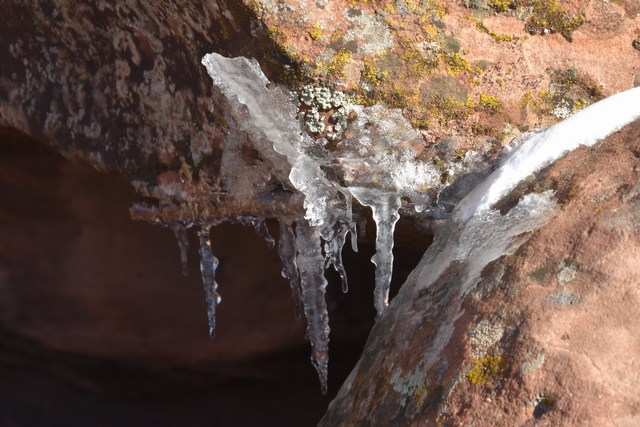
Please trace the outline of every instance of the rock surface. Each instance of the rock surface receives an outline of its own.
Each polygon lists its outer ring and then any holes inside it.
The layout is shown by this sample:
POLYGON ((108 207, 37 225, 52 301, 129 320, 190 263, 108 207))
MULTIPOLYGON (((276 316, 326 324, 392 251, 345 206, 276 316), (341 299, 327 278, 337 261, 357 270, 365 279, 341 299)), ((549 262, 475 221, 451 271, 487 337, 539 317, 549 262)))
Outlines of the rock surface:
POLYGON ((553 188, 562 207, 548 223, 533 234, 515 253, 502 257, 486 267, 478 284, 459 301, 459 289, 465 266, 452 264, 428 289, 419 290, 429 267, 423 260, 373 329, 360 361, 329 408, 320 425, 568 425, 637 425, 640 421, 638 408, 640 332, 635 316, 640 299, 637 261, 640 250, 638 206, 640 169, 640 122, 636 122, 591 149, 581 148, 569 154, 513 193, 504 210, 524 194, 553 188), (441 351, 434 353, 441 330, 452 327, 454 332, 441 351), (460 303, 461 314, 453 309, 460 303))
MULTIPOLYGON (((456 162, 471 149, 492 160, 501 147, 522 131, 551 124, 600 98, 639 84, 640 60, 636 45, 640 24, 640 9, 634 0, 410 1, 258 1, 164 2, 155 6, 140 2, 75 4, 55 0, 49 3, 1 1, 7 24, 0 29, 0 46, 5 49, 0 67, 0 129, 20 132, 68 157, 125 177, 142 199, 163 207, 175 202, 170 191, 177 186, 194 196, 193 218, 228 220, 286 212, 297 218, 303 214, 302 197, 291 189, 286 161, 259 137, 241 128, 242 111, 230 111, 199 61, 211 51, 257 58, 270 79, 296 89, 307 83, 342 88, 363 105, 379 101, 401 110, 424 137, 414 147, 422 162, 456 162), (555 9, 562 28, 541 26, 537 3, 555 9)), ((413 300, 411 280, 374 330, 366 353, 325 418, 324 424, 407 424, 438 420, 444 424, 484 423, 601 424, 617 417, 620 425, 638 423, 637 381, 638 331, 629 310, 639 304, 632 260, 637 259, 636 171, 638 125, 634 125, 594 150, 578 150, 536 179, 540 189, 556 188, 564 209, 515 254, 488 266, 478 291, 464 301, 465 314, 454 322, 455 336, 433 367, 422 362, 441 323, 459 271, 454 266, 432 291, 413 300)), ((195 286, 197 275, 182 279, 174 240, 167 229, 162 236, 110 209, 134 199, 124 191, 100 196, 101 180, 76 165, 55 166, 46 161, 7 156, 2 170, 3 198, 19 202, 3 209, 2 322, 10 329, 57 351, 162 365, 207 363, 249 358, 301 343, 302 325, 293 323, 286 284, 268 287, 230 253, 216 253, 224 262, 220 272, 226 307, 243 307, 242 311, 220 309, 220 330, 215 347, 200 338, 206 322, 200 291, 189 293, 176 285, 195 286), (274 324, 263 336, 265 316, 274 324), (50 203, 52 217, 38 212, 50 203), (109 232, 92 226, 106 221, 109 232)), ((251 248, 265 271, 278 274, 279 262, 244 231, 226 227, 212 238, 251 248)), ((425 245, 414 229, 426 228, 414 215, 412 227, 401 227, 396 247, 425 245)))

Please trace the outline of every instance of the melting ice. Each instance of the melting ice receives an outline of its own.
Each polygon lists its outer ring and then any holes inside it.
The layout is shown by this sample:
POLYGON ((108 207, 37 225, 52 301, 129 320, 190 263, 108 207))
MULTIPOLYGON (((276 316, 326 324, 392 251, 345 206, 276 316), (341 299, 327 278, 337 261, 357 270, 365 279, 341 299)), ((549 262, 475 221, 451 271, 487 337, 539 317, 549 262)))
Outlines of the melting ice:
MULTIPOLYGON (((376 267, 374 304, 379 316, 388 304, 393 261, 393 236, 403 199, 409 199, 417 211, 422 211, 434 202, 424 189, 442 190, 441 173, 434 164, 417 162, 410 143, 422 139, 397 110, 389 110, 381 105, 367 107, 355 106, 356 117, 344 139, 332 145, 323 139, 315 140, 301 130, 296 106, 285 88, 267 88, 268 82, 256 61, 245 58, 228 59, 212 52, 201 60, 216 86, 225 97, 231 109, 243 112, 245 119, 237 125, 252 135, 258 134, 272 144, 275 151, 285 157, 290 167, 289 181, 304 197, 305 217, 275 216, 279 223, 278 253, 283 263, 282 275, 289 280, 297 317, 303 312, 307 320, 307 337, 312 347, 311 360, 319 375, 323 394, 327 387, 329 327, 325 298, 326 282, 323 269, 333 266, 341 277, 344 292, 348 287, 347 274, 342 261, 341 250, 349 233, 353 249, 357 250, 355 233, 357 218, 352 209, 352 199, 371 209, 376 226, 376 252, 372 260, 376 267)), ((547 131, 529 136, 508 157, 501 167, 461 202, 426 255, 429 271, 416 271, 427 287, 452 260, 463 260, 471 265, 469 283, 474 280, 472 276, 491 260, 509 250, 514 235, 540 227, 553 204, 547 196, 526 196, 505 218, 492 208, 493 204, 529 175, 580 144, 590 145, 640 116, 640 87, 606 99, 587 108, 547 131)), ((211 223, 204 220, 167 224, 158 212, 143 206, 133 206, 141 218, 165 224, 173 229, 179 244, 181 262, 186 273, 187 225, 198 225, 200 264, 207 305, 210 335, 215 335, 215 312, 220 300, 214 275, 219 260, 213 255, 209 234, 211 223)), ((263 218, 252 218, 250 222, 272 247, 275 243, 268 232, 263 218)), ((226 220, 243 222, 243 218, 215 218, 215 222, 226 220)))

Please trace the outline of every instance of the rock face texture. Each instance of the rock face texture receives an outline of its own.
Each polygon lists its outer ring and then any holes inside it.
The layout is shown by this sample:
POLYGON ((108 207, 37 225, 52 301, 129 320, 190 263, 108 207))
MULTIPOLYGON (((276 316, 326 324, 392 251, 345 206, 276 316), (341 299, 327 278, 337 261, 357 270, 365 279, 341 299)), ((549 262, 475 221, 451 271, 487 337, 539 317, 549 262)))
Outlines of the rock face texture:
MULTIPOLYGON (((305 85, 342 90, 362 107, 381 102, 402 112, 421 137, 410 142, 415 161, 441 168, 441 186, 452 184, 446 170, 473 152, 487 168, 506 144, 524 131, 547 126, 604 97, 640 84, 640 8, 635 0, 513 0, 331 1, 257 0, 174 1, 157 3, 97 1, 80 5, 59 0, 49 2, 0 0, 6 23, 0 30, 0 137, 17 133, 98 170, 123 176, 136 194, 126 195, 125 184, 104 197, 97 194, 113 188, 82 167, 3 148, 0 196, 16 203, 2 209, 0 283, 2 326, 47 348, 92 357, 168 365, 198 366, 250 358, 301 344, 304 325, 292 322, 287 285, 263 279, 258 269, 276 280, 281 268, 273 252, 234 225, 213 231, 214 250, 223 261, 218 280, 226 283, 225 306, 239 309, 220 312, 218 339, 213 347, 199 335, 207 321, 200 293, 181 293, 178 281, 193 287, 198 280, 195 262, 188 263, 189 279, 179 277, 178 253, 169 229, 163 237, 130 223, 126 213, 113 207, 144 200, 146 208, 135 210, 134 217, 168 226, 231 222, 262 226, 258 220, 280 215, 302 223, 303 198, 288 179, 291 166, 270 142, 244 125, 245 110, 228 101, 212 83, 200 59, 209 52, 256 58, 271 81, 299 92, 305 85), (251 271, 231 253, 234 246, 261 266, 251 271), (48 203, 55 207, 50 217, 38 212, 48 203), (274 326, 264 333, 264 317, 274 326), (108 231, 91 225, 105 221, 108 231), (33 303, 44 311, 30 312, 33 303)), ((451 265, 430 289, 417 291, 424 265, 414 272, 390 310, 377 322, 365 353, 323 421, 325 425, 486 424, 575 424, 638 424, 638 335, 631 310, 638 305, 637 284, 637 191, 638 127, 637 123, 593 150, 580 150, 543 172, 502 204, 506 216, 524 193, 555 190, 562 207, 553 220, 514 253, 488 265, 473 293, 460 296, 456 286, 465 266, 451 265), (453 335, 446 343, 438 339, 444 324, 453 335)), ((405 199, 395 247, 425 247, 425 241, 413 231, 436 229, 440 223, 410 213, 405 199)), ((448 200, 459 200, 479 178, 445 190, 448 200)), ((432 187, 415 189, 440 202, 432 187)), ((387 150, 373 141, 371 152, 387 150)), ((348 336, 335 328, 331 338, 348 336)), ((439 207, 446 213, 453 208, 453 202, 439 207)))
POLYGON ((640 303, 638 259, 640 248, 638 206, 640 198, 640 125, 639 121, 606 139, 593 149, 578 149, 545 170, 504 200, 502 210, 507 213, 523 194, 553 188, 562 209, 513 253, 488 264, 477 284, 462 297, 459 290, 465 274, 464 265, 451 264, 426 290, 422 283, 429 275, 429 251, 373 330, 360 360, 329 409, 320 425, 572 425, 637 425, 640 421, 638 408, 640 332, 635 316, 640 303), (450 336, 445 344, 437 340, 450 336), (451 335, 442 332, 453 327, 451 335))

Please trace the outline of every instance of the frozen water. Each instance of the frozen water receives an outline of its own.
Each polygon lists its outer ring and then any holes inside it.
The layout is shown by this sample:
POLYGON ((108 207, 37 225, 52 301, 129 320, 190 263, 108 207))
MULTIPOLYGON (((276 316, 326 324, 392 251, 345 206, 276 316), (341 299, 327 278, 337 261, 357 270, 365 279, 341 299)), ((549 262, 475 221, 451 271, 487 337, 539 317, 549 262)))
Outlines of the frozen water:
POLYGON ((259 218, 261 219, 256 219, 252 221, 256 233, 266 241, 268 247, 272 250, 275 246, 275 240, 270 233, 264 218, 259 218))
MULTIPOLYGON (((440 203, 446 203, 451 215, 409 281, 419 280, 419 287, 429 287, 451 265, 465 266, 460 285, 461 295, 473 287, 486 264, 512 250, 522 242, 521 234, 539 228, 552 214, 555 206, 548 193, 524 196, 505 216, 494 210, 494 205, 525 178, 579 145, 591 145, 640 116, 640 87, 618 94, 590 106, 550 129, 523 137, 520 145, 511 151, 498 169, 474 189, 470 183, 454 201, 442 201, 442 191, 447 185, 442 174, 457 176, 468 171, 469 163, 449 165, 445 172, 432 163, 415 160, 422 139, 398 110, 390 110, 381 105, 368 107, 354 106, 355 118, 340 123, 340 133, 347 127, 342 137, 329 144, 326 139, 315 139, 301 129, 297 116, 300 111, 288 90, 278 87, 272 88, 256 61, 244 58, 228 59, 214 53, 205 56, 202 61, 218 90, 226 100, 225 119, 233 131, 225 136, 219 177, 208 178, 201 169, 196 180, 184 162, 178 178, 170 173, 142 195, 160 200, 159 207, 137 204, 132 207, 132 217, 172 227, 178 241, 183 272, 187 270, 187 227, 198 224, 200 262, 211 335, 215 334, 215 313, 219 299, 215 277, 217 260, 212 253, 209 233, 211 225, 223 221, 239 221, 253 226, 272 246, 275 242, 268 232, 264 217, 237 217, 225 210, 224 203, 218 203, 223 194, 242 206, 248 200, 255 201, 259 186, 272 179, 294 193, 294 197, 304 196, 304 218, 297 212, 280 213, 287 205, 261 193, 261 203, 271 209, 265 216, 280 221, 278 252, 283 262, 283 276, 289 279, 297 313, 303 310, 307 320, 307 335, 312 347, 312 361, 318 372, 324 393, 327 386, 329 327, 325 299, 324 267, 333 266, 341 277, 346 292, 347 278, 341 252, 349 232, 353 251, 357 250, 356 222, 364 235, 366 216, 353 214, 352 198, 371 209, 376 226, 376 253, 372 260, 376 267, 374 303, 379 316, 387 306, 393 263, 393 233, 404 200, 410 200, 404 207, 413 207, 417 213, 443 214, 440 203), (239 158, 247 137, 260 153, 268 159, 274 169, 246 168, 239 158), (453 204, 465 194, 464 199, 453 209, 453 204), (289 183, 283 182, 288 173, 289 183)), ((451 337, 444 327, 437 338, 441 344, 451 337)))
POLYGON ((572 150, 582 145, 590 146, 640 117, 640 86, 614 95, 591 105, 552 127, 542 132, 526 135, 520 145, 509 154, 501 166, 461 203, 459 208, 460 214, 468 217, 478 210, 488 209, 517 185, 522 180, 572 150))
POLYGON ((189 245, 187 232, 187 228, 183 224, 179 223, 172 226, 172 228, 177 239, 180 253, 180 260, 182 268, 183 275, 186 276, 188 275, 188 256, 187 254, 189 245))
MULTIPOLYGON (((344 293, 348 293, 348 283, 346 273, 342 259, 342 249, 346 240, 346 236, 352 229, 352 223, 345 222, 340 220, 337 223, 331 234, 325 240, 325 268, 328 268, 332 265, 339 275, 342 283, 342 289, 344 293)), ((352 242, 354 239, 352 236, 352 242)))
POLYGON ((328 361, 329 357, 328 353, 329 339, 329 325, 327 308, 325 300, 325 293, 327 284, 324 274, 324 259, 322 252, 320 234, 315 228, 303 223, 299 223, 296 228, 296 243, 297 253, 296 257, 300 279, 304 311, 307 321, 307 338, 310 342, 312 350, 311 359, 313 365, 317 371, 320 379, 322 393, 327 394, 328 361))
POLYGON ((365 188, 353 188, 352 191, 354 196, 362 205, 371 207, 374 220, 376 224, 376 252, 372 259, 373 263, 376 265, 374 299, 374 303, 379 317, 382 313, 389 303, 389 290, 392 276, 393 258, 394 232, 395 226, 400 216, 398 212, 401 206, 401 198, 395 193, 379 194, 377 191, 365 188))
POLYGON ((200 245, 199 249, 201 274, 204 288, 210 337, 215 337, 216 323, 216 306, 220 303, 221 299, 217 292, 218 285, 215 280, 215 271, 218 265, 218 260, 213 254, 211 249, 210 234, 210 224, 201 224, 198 234, 200 245))
POLYGON ((280 220, 279 224, 280 232, 280 236, 278 244, 278 253, 283 264, 282 276, 290 281, 290 285, 294 304, 294 311, 296 319, 300 318, 302 302, 302 294, 300 282, 300 276, 298 272, 296 246, 296 239, 291 222, 280 220))

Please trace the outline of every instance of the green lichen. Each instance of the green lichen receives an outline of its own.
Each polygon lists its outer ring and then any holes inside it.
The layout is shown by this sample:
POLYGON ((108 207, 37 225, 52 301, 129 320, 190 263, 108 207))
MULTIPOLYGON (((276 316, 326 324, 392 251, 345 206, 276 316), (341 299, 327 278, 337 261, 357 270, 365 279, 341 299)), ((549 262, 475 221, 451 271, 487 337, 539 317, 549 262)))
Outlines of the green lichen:
POLYGON ((534 95, 530 92, 526 92, 523 96, 520 102, 520 108, 524 111, 529 110, 540 116, 552 116, 559 119, 563 119, 593 103, 598 101, 603 98, 603 93, 599 86, 591 79, 574 68, 570 68, 563 71, 554 71, 551 75, 551 82, 547 90, 543 90, 534 95))
POLYGON ((431 58, 423 54, 420 50, 413 48, 408 48, 402 56, 402 60, 404 61, 407 68, 415 76, 423 76, 428 74, 436 69, 438 65, 438 60, 436 56, 431 58))
POLYGON ((571 17, 566 9, 555 0, 537 0, 533 2, 531 14, 525 24, 525 30, 533 35, 551 33, 560 33, 567 41, 572 41, 572 33, 584 23, 584 19, 579 15, 571 17))
POLYGON ((480 386, 486 384, 502 377, 506 371, 507 367, 507 363, 503 356, 499 355, 487 355, 474 361, 471 368, 467 374, 467 378, 472 384, 480 386))
POLYGON ((444 125, 448 124, 453 121, 458 122, 462 122, 469 117, 469 116, 473 111, 474 106, 467 103, 464 103, 451 98, 438 95, 435 95, 428 106, 431 117, 437 120, 439 124, 444 125))
POLYGON ((549 267, 545 266, 543 266, 529 273, 529 277, 538 283, 542 284, 546 281, 549 276, 550 272, 549 267))

